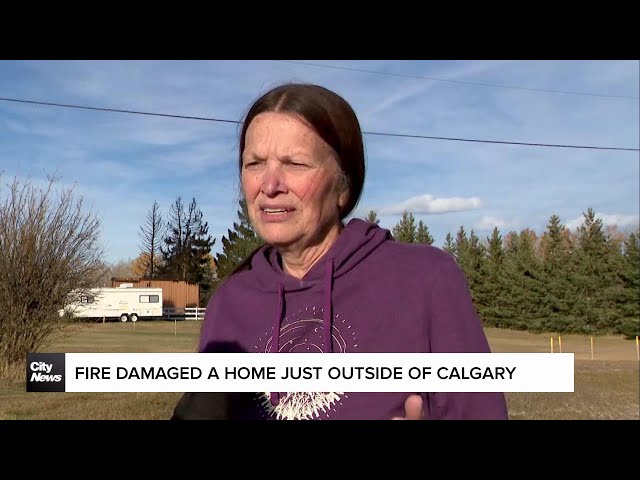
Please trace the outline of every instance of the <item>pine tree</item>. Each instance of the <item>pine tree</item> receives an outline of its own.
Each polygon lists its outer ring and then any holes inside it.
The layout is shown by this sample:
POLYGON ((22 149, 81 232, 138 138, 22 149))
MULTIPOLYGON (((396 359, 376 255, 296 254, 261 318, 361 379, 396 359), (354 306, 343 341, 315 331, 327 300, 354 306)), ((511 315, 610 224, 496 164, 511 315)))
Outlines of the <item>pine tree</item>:
POLYGON ((445 242, 443 246, 443 249, 455 257, 456 255, 456 246, 453 240, 453 238, 450 232, 448 232, 446 237, 445 242))
POLYGON ((380 221, 377 216, 377 214, 375 210, 370 210, 366 218, 366 220, 377 225, 379 225, 380 221))
POLYGON ((623 292, 619 298, 619 308, 621 317, 618 323, 617 333, 623 334, 628 338, 635 338, 636 335, 640 335, 640 230, 628 235, 624 242, 623 255, 623 263, 621 271, 621 275, 624 287, 623 292))
POLYGON ((209 271, 208 256, 215 241, 208 233, 208 223, 204 221, 202 212, 198 207, 194 197, 185 211, 182 198, 178 197, 172 206, 167 224, 167 232, 164 238, 164 246, 159 247, 163 257, 163 265, 159 273, 161 277, 184 281, 195 284, 202 285, 206 283, 209 271))
POLYGON ((409 212, 405 211, 403 214, 402 218, 399 222, 393 229, 393 236, 396 241, 406 243, 416 243, 416 231, 415 220, 413 214, 409 212))
POLYGON ((454 245, 454 250, 456 259, 461 266, 465 269, 465 264, 468 252, 469 246, 469 242, 464 226, 461 225, 456 233, 456 237, 454 245))
POLYGON ((621 252, 617 250, 616 243, 609 241, 603 229, 602 219, 595 217, 595 212, 590 208, 584 214, 583 224, 578 228, 577 237, 578 244, 574 257, 575 270, 571 280, 576 288, 576 301, 573 309, 581 324, 581 331, 585 333, 590 332, 614 332, 620 315, 616 307, 617 301, 622 292, 623 287, 619 272, 622 267, 622 259, 621 252))
POLYGON ((471 229, 468 240, 463 228, 458 233, 458 237, 456 242, 457 260, 465 274, 472 297, 472 298, 478 309, 481 294, 482 272, 485 254, 485 248, 481 243, 479 237, 471 229))
POLYGON ((507 326, 513 328, 538 332, 544 329, 544 320, 547 316, 544 305, 545 286, 546 282, 541 263, 535 252, 535 239, 531 230, 522 230, 520 234, 510 233, 509 242, 504 259, 501 290, 498 301, 498 313, 500 317, 501 326, 507 326))
POLYGON ((218 253, 215 258, 216 271, 217 277, 215 286, 216 287, 230 274, 257 248, 264 243, 257 234, 250 223, 246 201, 242 198, 239 202, 240 209, 237 211, 239 221, 233 223, 233 230, 228 230, 227 236, 222 238, 222 243, 223 247, 222 252, 218 253))
POLYGON ((476 280, 475 263, 474 259, 476 252, 472 250, 470 241, 464 228, 464 226, 460 226, 457 232, 453 250, 456 261, 464 273, 474 302, 477 302, 476 280))
POLYGON ((415 238, 415 242, 418 243, 433 245, 434 239, 431 235, 427 226, 420 219, 417 229, 415 238))
POLYGON ((486 325, 500 326, 498 319, 498 299, 500 296, 502 285, 503 264, 505 256, 502 243, 502 238, 497 227, 494 227, 491 238, 487 238, 486 256, 483 263, 481 269, 480 281, 478 287, 477 304, 480 315, 486 325))
POLYGON ((543 270, 547 280, 544 304, 549 316, 546 322, 546 329, 558 332, 572 331, 576 326, 576 320, 573 314, 573 305, 575 297, 574 286, 572 281, 571 246, 565 227, 561 224, 559 216, 554 214, 550 218, 545 232, 542 237, 541 244, 541 254, 543 266, 543 270))

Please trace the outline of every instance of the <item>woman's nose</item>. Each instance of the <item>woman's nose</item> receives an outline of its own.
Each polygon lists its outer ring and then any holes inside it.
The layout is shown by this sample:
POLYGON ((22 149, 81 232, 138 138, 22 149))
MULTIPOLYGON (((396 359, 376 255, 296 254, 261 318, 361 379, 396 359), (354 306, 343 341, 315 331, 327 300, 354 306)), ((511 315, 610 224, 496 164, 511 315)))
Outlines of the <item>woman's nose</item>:
POLYGON ((268 166, 265 171, 262 181, 261 189, 264 194, 269 196, 273 196, 279 193, 286 193, 286 188, 282 174, 282 173, 278 167, 268 166))

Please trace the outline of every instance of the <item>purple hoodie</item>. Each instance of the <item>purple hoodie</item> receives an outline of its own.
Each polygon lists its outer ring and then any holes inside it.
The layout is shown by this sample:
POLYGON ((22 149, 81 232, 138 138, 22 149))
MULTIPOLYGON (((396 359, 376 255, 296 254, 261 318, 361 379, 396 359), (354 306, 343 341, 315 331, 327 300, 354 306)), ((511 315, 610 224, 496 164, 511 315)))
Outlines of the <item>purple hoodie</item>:
MULTIPOLYGON (((200 352, 233 351, 256 352, 367 352, 371 353, 420 352, 491 352, 470 296, 465 276, 451 255, 433 245, 397 243, 387 230, 365 220, 353 219, 344 228, 335 244, 314 266, 302 280, 286 275, 282 270, 276 250, 267 246, 256 252, 249 269, 231 277, 216 291, 207 308, 199 348, 200 352)), ((240 418, 313 419, 387 419, 404 415, 404 401, 412 393, 421 393, 426 419, 508 419, 506 401, 503 393, 349 392, 307 393, 262 392, 252 396, 244 405, 240 418)))

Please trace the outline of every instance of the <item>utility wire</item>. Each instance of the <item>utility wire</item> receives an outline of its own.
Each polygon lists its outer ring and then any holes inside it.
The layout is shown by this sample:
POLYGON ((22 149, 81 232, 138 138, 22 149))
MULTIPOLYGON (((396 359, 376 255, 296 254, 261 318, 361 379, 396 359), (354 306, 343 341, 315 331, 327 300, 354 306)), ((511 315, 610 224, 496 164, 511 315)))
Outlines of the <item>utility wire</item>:
POLYGON ((0 101, 4 101, 51 106, 80 109, 93 110, 111 112, 143 115, 167 117, 175 118, 210 121, 241 124, 241 122, 229 120, 211 118, 169 114, 149 112, 115 109, 66 104, 19 99, 0 97, 0 101))
POLYGON ((636 100, 640 98, 635 96, 616 95, 585 92, 567 91, 561 90, 534 88, 499 84, 476 82, 449 79, 426 76, 414 75, 370 70, 332 65, 300 61, 282 60, 277 61, 288 63, 324 68, 343 70, 364 73, 403 77, 435 81, 487 87, 493 87, 522 90, 529 91, 551 93, 570 94, 577 95, 628 99, 632 99, 636 100))
MULTIPOLYGON (((529 146, 563 148, 584 149, 607 150, 630 151, 640 151, 638 148, 607 147, 597 146, 569 145, 503 141, 480 139, 460 138, 420 135, 391 133, 385 132, 371 132, 363 131, 363 134, 368 135, 396 137, 423 139, 472 142, 529 146)), ((70 108, 91 110, 111 112, 144 115, 196 120, 240 124, 240 121, 207 117, 201 117, 150 112, 94 107, 80 105, 66 104, 0 97, 0 101, 14 102, 21 103, 70 108)))
POLYGON ((456 141, 501 144, 528 146, 549 147, 561 148, 584 149, 609 150, 630 151, 640 151, 640 149, 636 148, 607 147, 595 146, 571 145, 554 144, 534 143, 507 141, 502 141, 464 138, 444 137, 419 135, 401 134, 370 132, 362 132, 369 135, 376 135, 391 136, 411 138, 430 139, 456 141))

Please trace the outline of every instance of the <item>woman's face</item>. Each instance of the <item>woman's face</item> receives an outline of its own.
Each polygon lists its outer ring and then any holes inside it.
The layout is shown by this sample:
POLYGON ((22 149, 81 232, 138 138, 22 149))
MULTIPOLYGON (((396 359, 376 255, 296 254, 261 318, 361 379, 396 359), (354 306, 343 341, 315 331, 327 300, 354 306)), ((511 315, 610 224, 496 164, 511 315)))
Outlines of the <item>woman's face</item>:
POLYGON ((269 244, 290 249, 303 248, 321 243, 329 229, 340 226, 340 208, 345 205, 348 193, 341 179, 336 153, 311 127, 297 117, 283 113, 266 112, 256 116, 251 122, 246 132, 242 164, 241 180, 251 222, 262 239, 269 244))

